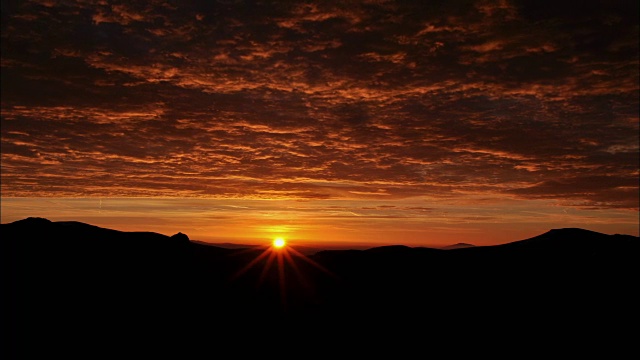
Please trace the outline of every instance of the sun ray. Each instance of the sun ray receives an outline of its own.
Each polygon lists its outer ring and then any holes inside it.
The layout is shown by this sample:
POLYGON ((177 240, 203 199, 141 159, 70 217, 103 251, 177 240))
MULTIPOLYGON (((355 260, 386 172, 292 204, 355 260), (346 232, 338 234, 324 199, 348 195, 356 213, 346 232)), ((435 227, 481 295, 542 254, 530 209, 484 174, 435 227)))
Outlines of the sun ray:
MULTIPOLYGON (((258 281, 258 286, 259 286, 263 283, 266 278, 268 271, 271 267, 273 263, 276 256, 276 252, 270 251, 269 256, 264 266, 263 267, 260 277, 258 281)), ((268 250, 264 252, 267 253, 268 250)))
POLYGON ((286 298, 285 271, 284 273, 284 258, 282 252, 278 252, 277 254, 278 266, 278 276, 280 289, 281 303, 283 310, 286 310, 287 303, 286 298))
POLYGON ((231 277, 231 281, 236 279, 245 273, 252 267, 265 257, 269 255, 268 249, 267 249, 248 264, 237 272, 231 277))
MULTIPOLYGON (((294 296, 290 299, 298 299, 298 296, 302 296, 306 299, 315 294, 316 290, 313 283, 304 272, 297 259, 300 259, 323 273, 335 278, 334 274, 323 266, 287 244, 283 238, 275 238, 269 246, 264 247, 263 251, 235 274, 231 279, 234 280, 245 274, 253 267, 262 262, 262 268, 258 277, 256 285, 256 290, 266 284, 272 284, 279 297, 281 310, 283 314, 289 311, 289 296, 294 296), (294 289, 295 285, 286 283, 292 279, 296 279, 296 282, 304 291, 300 293, 294 289), (273 279, 277 283, 271 283, 268 279, 273 279), (273 274, 275 278, 271 278, 269 274, 273 274), (293 273, 290 277, 287 272, 293 273), (271 272, 275 268, 276 273, 271 272)), ((254 247, 249 251, 255 251, 254 247)))
POLYGON ((284 254, 286 258, 286 259, 291 266, 298 279, 303 286, 308 290, 306 291, 311 291, 315 290, 313 288, 296 263, 291 254, 289 251, 285 251, 284 254))
POLYGON ((323 266, 305 255, 296 250, 292 248, 289 248, 292 253, 298 257, 322 271, 329 275, 330 275, 335 278, 335 274, 334 274, 323 266))

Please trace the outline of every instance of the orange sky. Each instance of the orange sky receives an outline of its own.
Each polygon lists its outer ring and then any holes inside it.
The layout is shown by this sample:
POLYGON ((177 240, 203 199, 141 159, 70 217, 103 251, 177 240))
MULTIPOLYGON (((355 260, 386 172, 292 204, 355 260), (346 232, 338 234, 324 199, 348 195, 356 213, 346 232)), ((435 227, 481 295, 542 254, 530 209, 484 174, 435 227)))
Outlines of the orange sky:
POLYGON ((349 242, 435 246, 463 242, 481 245, 507 242, 537 235, 552 228, 579 227, 602 232, 639 235, 639 66, 637 1, 549 5, 533 1, 408 2, 398 1, 309 2, 211 1, 133 1, 120 4, 107 2, 29 0, 2 4, 1 167, 2 224, 30 216, 79 221, 122 230, 188 234, 193 240, 258 242, 279 234, 298 241, 349 242))
POLYGON ((470 199, 464 202, 446 204, 436 199, 417 198, 391 201, 359 200, 242 200, 220 199, 156 199, 140 198, 104 199, 11 198, 2 200, 2 224, 30 216, 45 217, 53 221, 83 221, 94 225, 126 231, 152 231, 170 235, 180 232, 186 233, 191 239, 215 243, 228 242, 247 244, 266 244, 276 237, 284 237, 291 244, 365 246, 399 244, 436 247, 463 242, 479 245, 499 244, 535 236, 552 228, 579 227, 606 233, 638 234, 637 214, 626 210, 584 210, 560 205, 555 201, 539 200, 527 202, 515 199, 470 199))

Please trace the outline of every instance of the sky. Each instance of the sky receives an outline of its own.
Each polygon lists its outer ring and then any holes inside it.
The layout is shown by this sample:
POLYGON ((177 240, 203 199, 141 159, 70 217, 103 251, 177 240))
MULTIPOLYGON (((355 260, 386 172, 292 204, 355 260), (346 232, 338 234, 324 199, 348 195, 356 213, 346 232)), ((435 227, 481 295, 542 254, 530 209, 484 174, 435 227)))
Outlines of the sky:
POLYGON ((182 231, 194 241, 260 243, 281 235, 293 244, 350 244, 440 246, 461 242, 489 246, 535 236, 554 228, 578 227, 601 232, 639 235, 639 1, 623 1, 281 1, 178 1, 2 0, 1 25, 1 219, 3 224, 34 215, 56 221, 78 221, 125 231, 152 231, 170 235, 182 231))

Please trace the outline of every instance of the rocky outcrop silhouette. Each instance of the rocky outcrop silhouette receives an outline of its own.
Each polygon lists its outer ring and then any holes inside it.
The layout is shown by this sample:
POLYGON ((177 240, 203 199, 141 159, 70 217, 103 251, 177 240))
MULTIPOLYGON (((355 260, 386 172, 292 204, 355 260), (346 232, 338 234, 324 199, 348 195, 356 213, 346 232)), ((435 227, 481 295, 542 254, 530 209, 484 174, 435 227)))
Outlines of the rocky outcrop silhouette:
POLYGON ((187 243, 191 241, 187 235, 180 232, 178 232, 178 233, 171 236, 171 239, 181 243, 187 243))

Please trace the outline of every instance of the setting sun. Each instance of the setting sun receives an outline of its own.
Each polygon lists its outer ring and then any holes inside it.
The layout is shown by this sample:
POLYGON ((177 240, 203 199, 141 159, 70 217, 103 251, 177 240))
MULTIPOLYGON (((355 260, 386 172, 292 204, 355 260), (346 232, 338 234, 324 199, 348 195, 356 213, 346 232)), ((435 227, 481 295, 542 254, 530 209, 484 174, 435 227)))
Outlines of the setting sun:
POLYGON ((280 248, 284 247, 286 243, 284 239, 279 237, 273 240, 273 246, 276 248, 280 248))

